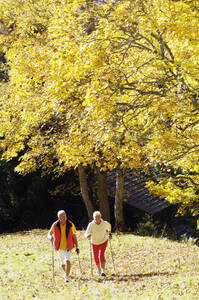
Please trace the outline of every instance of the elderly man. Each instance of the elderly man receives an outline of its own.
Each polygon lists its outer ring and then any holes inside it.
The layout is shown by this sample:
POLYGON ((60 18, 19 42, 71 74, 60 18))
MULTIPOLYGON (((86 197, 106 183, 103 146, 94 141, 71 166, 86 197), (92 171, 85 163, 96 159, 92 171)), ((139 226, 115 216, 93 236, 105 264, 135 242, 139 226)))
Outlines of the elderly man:
POLYGON ((78 243, 76 235, 76 229, 73 223, 69 220, 67 218, 66 212, 63 210, 59 210, 57 214, 58 218, 58 220, 53 223, 48 233, 48 237, 53 243, 54 248, 58 251, 59 256, 61 263, 62 269, 64 270, 65 276, 65 281, 67 282, 69 281, 69 277, 71 266, 70 260, 71 252, 75 244, 76 249, 76 253, 79 254, 78 243))
POLYGON ((101 218, 101 214, 98 210, 93 213, 93 221, 89 223, 85 233, 85 237, 92 240, 91 241, 95 262, 97 269, 97 273, 102 276, 106 276, 105 271, 105 261, 106 263, 105 256, 105 251, 107 246, 108 240, 112 238, 111 233, 111 225, 109 222, 105 221, 101 218))

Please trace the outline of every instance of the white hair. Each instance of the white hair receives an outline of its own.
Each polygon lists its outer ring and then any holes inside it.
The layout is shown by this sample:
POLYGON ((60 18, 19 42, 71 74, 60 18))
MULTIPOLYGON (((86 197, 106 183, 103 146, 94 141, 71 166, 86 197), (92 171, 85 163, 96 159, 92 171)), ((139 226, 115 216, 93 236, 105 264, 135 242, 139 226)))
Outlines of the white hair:
POLYGON ((101 218, 101 212, 99 211, 94 211, 93 216, 94 219, 96 215, 99 215, 101 218))
POLYGON ((57 217, 59 218, 59 216, 63 213, 67 213, 63 210, 59 210, 57 213, 57 217))

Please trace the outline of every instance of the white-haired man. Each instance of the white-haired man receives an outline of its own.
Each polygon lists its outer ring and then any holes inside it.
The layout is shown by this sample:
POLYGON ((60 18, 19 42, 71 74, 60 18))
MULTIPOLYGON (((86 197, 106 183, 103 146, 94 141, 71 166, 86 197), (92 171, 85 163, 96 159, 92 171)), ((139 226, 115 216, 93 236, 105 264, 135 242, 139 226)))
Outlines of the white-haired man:
POLYGON ((105 261, 106 263, 105 256, 105 251, 107 246, 108 240, 112 238, 111 231, 111 225, 109 222, 105 221, 101 218, 101 214, 100 211, 95 211, 93 214, 93 219, 94 220, 89 223, 85 233, 85 237, 89 239, 91 239, 91 243, 93 251, 95 263, 97 268, 98 275, 105 276, 106 276, 105 271, 105 261))
POLYGON ((75 247, 76 247, 76 253, 79 254, 78 241, 77 241, 75 225, 69 220, 67 218, 66 212, 63 210, 59 210, 57 214, 58 220, 53 223, 48 233, 48 237, 53 243, 54 248, 58 251, 59 256, 61 263, 62 269, 64 270, 65 276, 65 281, 68 282, 69 280, 69 276, 71 267, 70 258, 71 254, 71 250, 75 247))

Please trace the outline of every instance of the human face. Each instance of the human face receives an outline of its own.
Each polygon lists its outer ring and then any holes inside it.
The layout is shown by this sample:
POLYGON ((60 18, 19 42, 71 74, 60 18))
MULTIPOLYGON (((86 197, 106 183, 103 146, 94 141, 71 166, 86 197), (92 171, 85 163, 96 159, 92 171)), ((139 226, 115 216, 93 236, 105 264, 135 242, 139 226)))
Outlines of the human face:
POLYGON ((97 214, 97 215, 94 216, 94 221, 96 224, 100 224, 101 220, 101 216, 97 214))
POLYGON ((64 212, 59 215, 59 219, 62 225, 64 225, 66 223, 67 217, 65 212, 64 212))

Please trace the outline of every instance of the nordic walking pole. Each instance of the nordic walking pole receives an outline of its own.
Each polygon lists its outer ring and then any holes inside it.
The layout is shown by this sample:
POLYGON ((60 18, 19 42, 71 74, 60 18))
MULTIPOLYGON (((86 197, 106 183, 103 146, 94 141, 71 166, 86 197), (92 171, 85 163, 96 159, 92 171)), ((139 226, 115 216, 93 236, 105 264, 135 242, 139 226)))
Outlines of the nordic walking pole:
MULTIPOLYGON (((113 266, 114 271, 116 274, 116 271, 114 261, 112 248, 111 244, 111 240, 109 237, 109 242, 111 254, 113 266)), ((108 235, 110 238, 112 236, 110 232, 108 235)), ((108 234, 108 231, 107 232, 108 234)))
POLYGON ((82 275, 81 263, 80 262, 79 253, 77 253, 78 257, 79 267, 80 271, 80 275, 82 275))
POLYGON ((78 280, 78 289, 80 289, 80 281, 82 273, 82 271, 80 261, 79 252, 79 248, 76 248, 76 252, 78 256, 79 267, 80 271, 80 276, 78 280))
POLYGON ((90 244, 90 258, 91 272, 91 276, 93 279, 93 273, 92 260, 92 253, 91 240, 89 240, 90 244))
POLYGON ((52 266, 53 278, 53 282, 55 280, 54 269, 54 250, 53 243, 51 240, 52 250, 52 266))
POLYGON ((109 241, 111 253, 112 260, 113 264, 114 271, 116 274, 116 271, 114 261, 112 249, 111 242, 110 238, 109 241))

